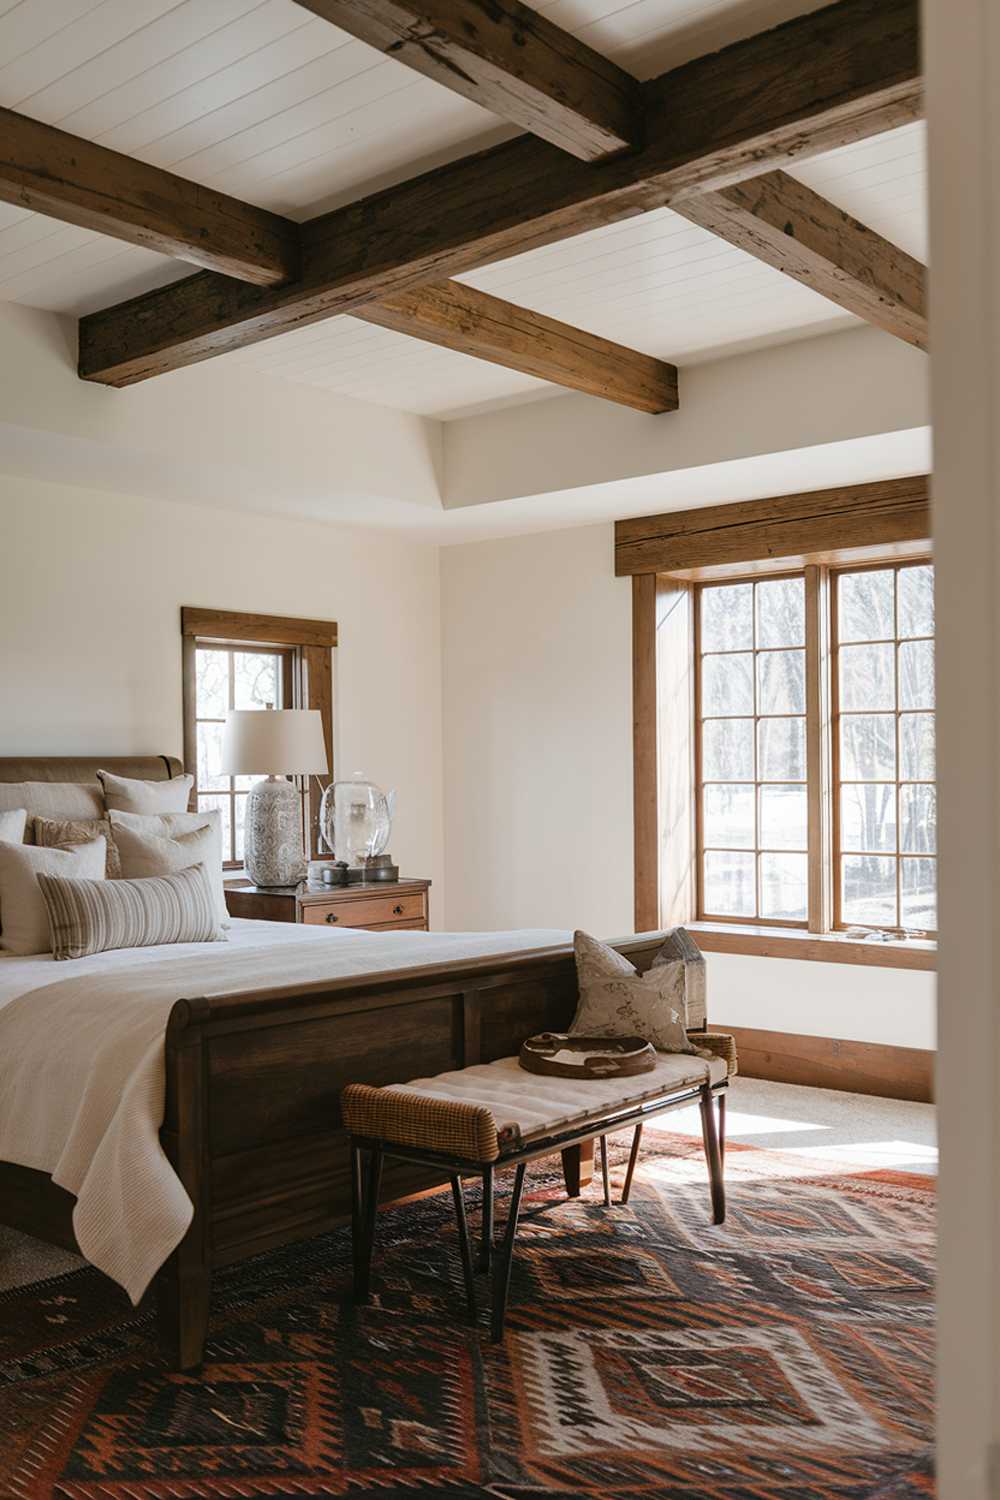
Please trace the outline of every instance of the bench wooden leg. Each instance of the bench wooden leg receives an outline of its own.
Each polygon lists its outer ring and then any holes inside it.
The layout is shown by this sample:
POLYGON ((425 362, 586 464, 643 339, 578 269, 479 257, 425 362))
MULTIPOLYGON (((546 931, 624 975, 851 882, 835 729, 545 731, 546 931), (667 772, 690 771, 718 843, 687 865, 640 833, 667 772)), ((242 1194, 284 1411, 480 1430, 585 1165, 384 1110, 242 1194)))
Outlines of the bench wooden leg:
POLYGON ((629 1200, 633 1178, 643 1132, 643 1126, 640 1122, 635 1127, 628 1165, 621 1200, 622 1204, 627 1204, 629 1200))
POLYGON ((478 1262, 479 1271, 488 1273, 491 1265, 494 1229, 494 1170, 492 1165, 488 1165, 483 1168, 482 1191, 482 1220, 481 1241, 478 1262))
POLYGON ((718 1135, 720 1159, 724 1167, 725 1157, 726 1106, 726 1092, 721 1092, 718 1097, 718 1135))
POLYGON ((371 1151, 364 1190, 362 1221, 362 1239, 361 1252, 356 1264, 355 1295, 358 1302, 367 1303, 370 1295, 371 1266, 373 1257, 377 1211, 383 1159, 383 1151, 379 1146, 371 1151))
POLYGON ((453 1175, 450 1180, 456 1216, 459 1244, 469 1321, 475 1326, 477 1322, 477 1313, 473 1265, 469 1232, 461 1179, 459 1175, 453 1175))
POLYGON ((357 1299, 363 1274, 363 1255, 364 1233, 363 1206, 363 1174, 364 1168, 362 1152, 352 1139, 350 1146, 352 1253, 354 1288, 354 1294, 357 1299))
POLYGON ((564 1150, 561 1154, 566 1191, 569 1197, 579 1197, 583 1188, 591 1183, 593 1175, 594 1140, 592 1139, 564 1150))
POLYGON ((713 1217, 713 1223, 720 1224, 725 1221, 725 1197, 722 1159, 719 1146, 712 1091, 709 1085, 702 1087, 700 1104, 705 1152, 709 1171, 713 1217))
POLYGON ((513 1251, 525 1174, 525 1165, 522 1161, 516 1168, 515 1181, 507 1220, 501 1245, 495 1259, 492 1293, 492 1338, 494 1342, 502 1341, 513 1251))
POLYGON ((611 1207, 611 1201, 608 1156, 607 1136, 603 1135, 599 1137, 600 1145, 600 1151, 604 1207, 611 1207))

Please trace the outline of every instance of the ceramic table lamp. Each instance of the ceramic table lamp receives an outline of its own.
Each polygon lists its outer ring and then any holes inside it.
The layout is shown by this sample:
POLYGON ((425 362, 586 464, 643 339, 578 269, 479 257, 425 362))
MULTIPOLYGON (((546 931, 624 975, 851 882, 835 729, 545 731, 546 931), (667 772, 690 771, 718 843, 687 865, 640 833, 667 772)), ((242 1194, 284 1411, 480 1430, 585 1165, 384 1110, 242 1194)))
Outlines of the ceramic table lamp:
POLYGON ((221 770, 232 775, 264 775, 247 793, 244 848, 244 862, 248 876, 258 886, 292 886, 306 875, 302 830, 302 804, 299 789, 285 776, 329 773, 320 711, 311 709, 261 710, 230 710, 225 724, 221 770))

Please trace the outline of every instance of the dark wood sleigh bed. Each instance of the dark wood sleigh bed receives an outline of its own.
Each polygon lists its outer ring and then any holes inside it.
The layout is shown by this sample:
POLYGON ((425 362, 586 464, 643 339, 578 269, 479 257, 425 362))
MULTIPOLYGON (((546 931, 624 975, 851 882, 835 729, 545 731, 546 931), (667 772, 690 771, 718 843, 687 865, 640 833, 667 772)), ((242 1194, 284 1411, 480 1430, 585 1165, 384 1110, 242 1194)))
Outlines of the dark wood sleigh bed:
MULTIPOLYGON (((531 1033, 567 1028, 578 998, 572 949, 567 945, 286 988, 257 989, 212 1000, 193 996, 175 1002, 165 1034, 166 1101, 161 1143, 194 1205, 194 1218, 183 1241, 159 1273, 155 1285, 162 1345, 170 1361, 183 1370, 201 1362, 208 1322, 212 1271, 262 1251, 329 1230, 351 1218, 348 1141, 340 1119, 339 1092, 348 1083, 388 1084, 511 1055, 531 1033)), ((75 1199, 43 1173, 0 1161, 0 1223, 79 1253, 71 1224, 75 1199)), ((149 780, 179 773, 181 764, 167 757, 89 759, 45 758, 0 759, 0 781, 93 782, 98 767, 149 780)), ((433 1187, 445 1180, 401 1164, 385 1170, 384 1203, 433 1187)), ((567 1189, 573 1195, 589 1180, 593 1142, 562 1152, 567 1189)), ((649 934, 616 945, 641 971, 649 966, 665 935, 649 934)))

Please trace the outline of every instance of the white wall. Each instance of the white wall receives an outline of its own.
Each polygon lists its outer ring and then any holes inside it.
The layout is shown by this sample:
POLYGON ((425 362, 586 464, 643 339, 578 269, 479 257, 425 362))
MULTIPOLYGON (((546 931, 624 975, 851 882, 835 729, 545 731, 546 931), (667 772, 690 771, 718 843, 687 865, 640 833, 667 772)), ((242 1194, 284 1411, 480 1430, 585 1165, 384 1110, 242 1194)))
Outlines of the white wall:
POLYGON ((940 1048, 937 1063, 941 1155, 938 1308, 938 1492, 942 1500, 995 1500, 1000 1493, 1000 880, 1000 109, 1000 9, 994 0, 924 0, 930 149, 932 398, 935 452, 934 494, 938 613, 938 763, 941 839, 940 1048))
MULTIPOLYGON (((929 420, 928 362, 924 353, 873 327, 862 327, 684 367, 680 374, 678 411, 654 417, 584 395, 569 395, 495 410, 446 424, 444 439, 444 490, 446 507, 458 509, 527 497, 539 498, 654 476, 663 495, 675 478, 682 487, 685 473, 766 454, 777 454, 924 428, 929 420)), ((606 510, 605 515, 641 514, 650 509, 648 490, 644 499, 606 510)), ((671 488, 660 510, 688 502, 671 488)), ((820 487, 822 468, 817 467, 808 488, 820 487)), ((551 526, 560 524, 547 502, 551 526)))
MULTIPOLYGON (((605 938, 633 931, 632 822, 631 581, 613 577, 613 526, 599 526, 443 548, 442 597, 447 925, 467 929, 527 926, 582 926, 605 938)), ((934 1045, 934 975, 915 972, 724 955, 709 955, 710 1015, 720 1023, 928 1048, 934 1045)))
POLYGON ((437 927, 443 921, 439 597, 438 549, 375 533, 114 495, 0 475, 0 754, 182 753, 180 606, 188 605, 332 619, 339 625, 340 644, 335 655, 335 755, 340 774, 362 769, 375 781, 400 790, 392 853, 409 874, 433 877, 432 917, 437 927))

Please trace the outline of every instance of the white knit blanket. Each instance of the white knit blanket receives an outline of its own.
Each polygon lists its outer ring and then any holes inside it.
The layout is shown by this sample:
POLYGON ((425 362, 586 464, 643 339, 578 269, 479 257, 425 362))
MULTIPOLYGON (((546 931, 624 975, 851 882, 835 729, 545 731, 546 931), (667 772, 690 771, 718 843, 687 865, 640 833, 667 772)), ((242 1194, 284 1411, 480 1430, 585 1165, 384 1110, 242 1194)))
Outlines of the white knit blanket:
POLYGON ((164 1038, 169 1011, 179 998, 220 996, 263 987, 303 984, 564 943, 569 934, 544 930, 478 934, 332 932, 307 926, 242 921, 233 923, 230 943, 174 946, 107 954, 56 966, 49 956, 0 959, 0 1159, 43 1171, 77 1198, 72 1224, 83 1256, 122 1285, 136 1304, 158 1270, 183 1237, 193 1215, 192 1204, 159 1144, 165 1093, 164 1038))

